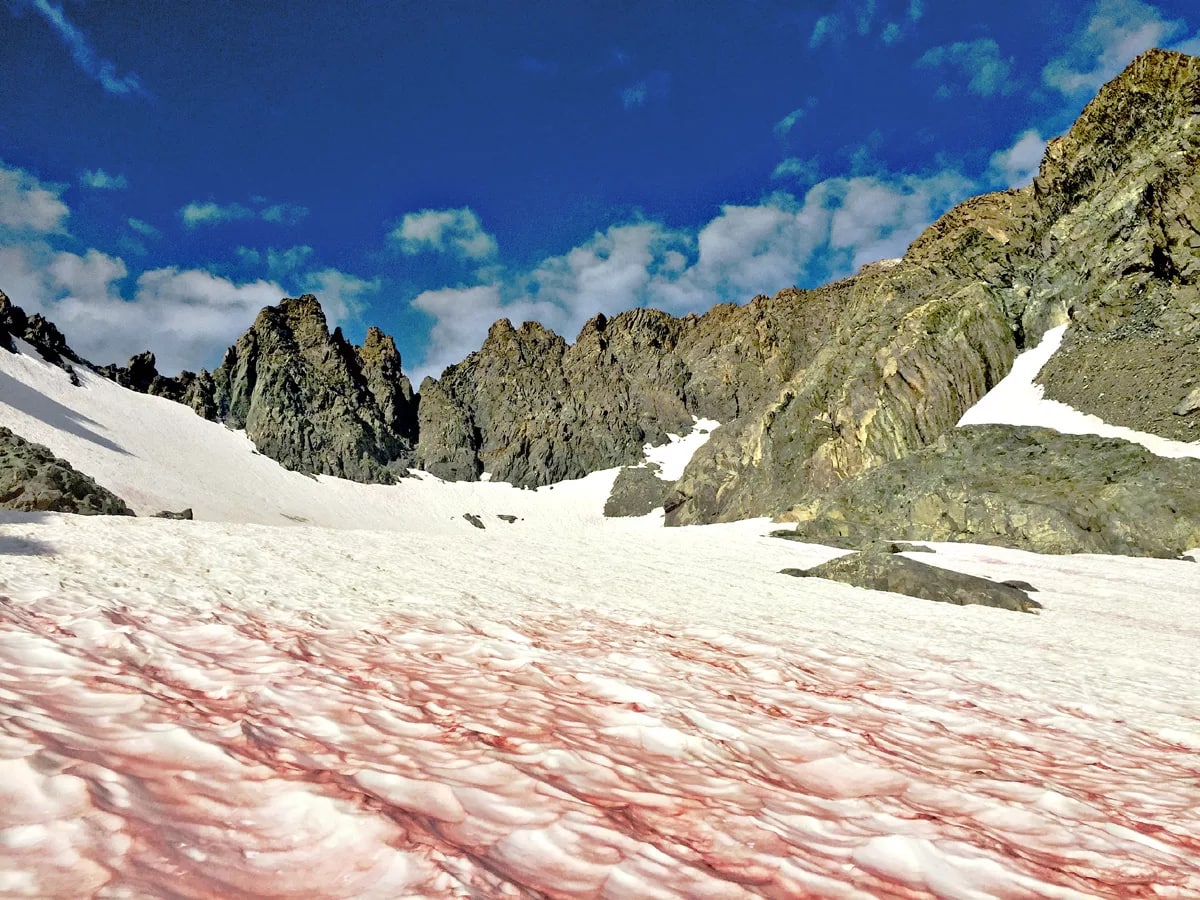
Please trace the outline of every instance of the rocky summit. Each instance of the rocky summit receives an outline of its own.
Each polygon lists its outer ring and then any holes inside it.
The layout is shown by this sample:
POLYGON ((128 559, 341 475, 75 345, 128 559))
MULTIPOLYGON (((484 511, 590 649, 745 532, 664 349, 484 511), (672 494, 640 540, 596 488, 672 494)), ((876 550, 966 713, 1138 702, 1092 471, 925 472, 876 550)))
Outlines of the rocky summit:
POLYGON ((250 329, 227 351, 221 365, 210 374, 202 371, 188 386, 183 400, 203 416, 243 430, 261 452, 294 470, 370 482, 387 482, 405 471, 415 441, 417 402, 392 339, 371 328, 362 347, 353 347, 338 328, 331 333, 318 300, 309 294, 263 309, 250 329))

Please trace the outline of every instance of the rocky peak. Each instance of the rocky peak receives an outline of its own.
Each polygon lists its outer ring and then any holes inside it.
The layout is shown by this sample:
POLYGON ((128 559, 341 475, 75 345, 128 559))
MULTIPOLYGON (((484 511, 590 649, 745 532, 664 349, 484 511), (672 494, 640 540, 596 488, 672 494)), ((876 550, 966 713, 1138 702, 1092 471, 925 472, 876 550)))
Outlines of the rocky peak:
POLYGON ((361 481, 389 481, 406 468, 416 434, 416 401, 407 378, 403 375, 394 343, 375 328, 361 348, 354 348, 337 328, 331 333, 317 297, 303 294, 262 310, 249 330, 227 351, 221 365, 213 373, 201 372, 189 390, 186 402, 199 412, 245 431, 261 452, 298 471, 334 475, 361 481))

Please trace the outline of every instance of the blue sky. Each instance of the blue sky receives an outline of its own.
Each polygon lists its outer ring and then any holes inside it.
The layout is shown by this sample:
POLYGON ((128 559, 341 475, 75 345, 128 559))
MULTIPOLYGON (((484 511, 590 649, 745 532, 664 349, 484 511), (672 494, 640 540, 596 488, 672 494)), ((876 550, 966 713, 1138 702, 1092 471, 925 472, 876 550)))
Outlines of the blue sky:
POLYGON ((681 313, 839 277, 874 259, 899 255, 923 227, 962 198, 1030 181, 1047 139, 1065 130, 1098 88, 1139 52, 1156 44, 1200 54, 1200 16, 1191 0, 1043 0, 974 5, 956 0, 827 0, 823 2, 444 2, 430 3, 207 0, 203 3, 0 0, 0 287, 28 311, 44 311, 95 362, 120 361, 149 346, 165 371, 213 366, 262 305, 311 290, 354 341, 373 323, 395 335, 410 373, 433 374, 478 347, 491 321, 538 319, 571 339, 590 315, 646 305, 681 313))

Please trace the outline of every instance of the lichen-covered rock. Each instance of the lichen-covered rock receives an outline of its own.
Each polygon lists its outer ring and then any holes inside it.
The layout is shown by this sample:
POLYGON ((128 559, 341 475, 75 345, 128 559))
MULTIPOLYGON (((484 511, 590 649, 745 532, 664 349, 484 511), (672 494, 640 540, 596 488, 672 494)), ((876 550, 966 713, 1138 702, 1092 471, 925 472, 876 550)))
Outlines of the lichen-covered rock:
POLYGON ((91 477, 79 472, 67 462, 57 457, 46 447, 27 441, 6 428, 0 427, 0 508, 23 511, 63 512, 90 515, 134 515, 131 509, 118 497, 95 482, 91 477))
POLYGON ((999 545, 1045 553, 1101 553, 1172 558, 1200 545, 1200 460, 1160 458, 1134 443, 1088 435, 1066 435, 1048 429, 982 424, 953 430, 929 447, 845 481, 790 508, 778 521, 797 522, 795 530, 776 534, 803 541, 857 549, 875 540, 954 541, 999 545))
POLYGON ((246 432, 259 451, 291 469, 311 474, 326 474, 366 482, 388 482, 404 471, 416 428, 416 402, 393 341, 372 328, 362 349, 353 347, 337 328, 330 334, 321 306, 313 295, 306 295, 263 309, 250 329, 228 350, 220 366, 213 373, 201 372, 187 387, 182 398, 197 411, 246 432))
POLYGON ((778 512, 798 498, 929 444, 956 423, 962 412, 1007 371, 1016 350, 1033 345, 1051 325, 1072 319, 1066 343, 1040 376, 1050 395, 1111 421, 1186 441, 1200 438, 1200 408, 1191 411, 1188 399, 1200 375, 1200 87, 1200 59, 1153 50, 1137 59, 1089 105, 1068 135, 1050 144, 1038 178, 1029 188, 978 197, 953 209, 923 233, 896 266, 871 268, 856 278, 812 293, 841 292, 838 316, 824 334, 827 344, 814 355, 800 358, 795 376, 765 395, 754 410, 722 428, 697 454, 679 482, 667 524, 700 523, 778 512))
POLYGON ((623 467, 618 474, 604 506, 604 516, 609 517, 637 517, 646 515, 658 508, 662 508, 674 486, 673 482, 663 480, 660 476, 661 468, 653 463, 648 465, 623 467))
POLYGON ((849 554, 807 570, 786 569, 782 573, 799 577, 822 578, 862 588, 888 592, 955 605, 980 605, 1020 612, 1034 612, 1042 606, 1017 587, 945 569, 887 552, 876 551, 849 554))
POLYGON ((122 386, 135 391, 155 396, 160 396, 175 402, 184 403, 197 376, 194 372, 184 371, 173 377, 165 376, 158 372, 156 358, 153 352, 146 351, 131 357, 126 366, 110 365, 96 367, 97 372, 122 386))

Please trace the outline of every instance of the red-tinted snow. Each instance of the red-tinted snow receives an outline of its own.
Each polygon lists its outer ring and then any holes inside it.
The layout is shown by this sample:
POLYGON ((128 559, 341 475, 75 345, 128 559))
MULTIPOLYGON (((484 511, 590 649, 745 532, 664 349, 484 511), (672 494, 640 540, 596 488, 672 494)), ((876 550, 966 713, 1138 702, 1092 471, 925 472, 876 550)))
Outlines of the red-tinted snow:
MULTIPOLYGON (((1040 574, 1044 616, 943 606, 775 575, 780 560, 827 552, 754 537, 747 528, 658 532, 668 543, 618 531, 589 540, 488 531, 456 546, 383 534, 52 517, 0 525, 0 895, 32 897, 396 897, 415 896, 702 897, 770 896, 1009 897, 1194 896, 1200 894, 1200 750, 1196 676, 1183 652, 1198 640, 1195 626, 1167 627, 1173 607, 1197 607, 1193 563, 1072 558, 1049 559, 1040 574), (690 571, 670 574, 671 546, 690 571), (595 590, 607 570, 608 597, 595 590), (562 582, 547 576, 561 560, 562 582)), ((1029 574, 1030 553, 939 547, 948 564, 1006 577, 1029 574)))

